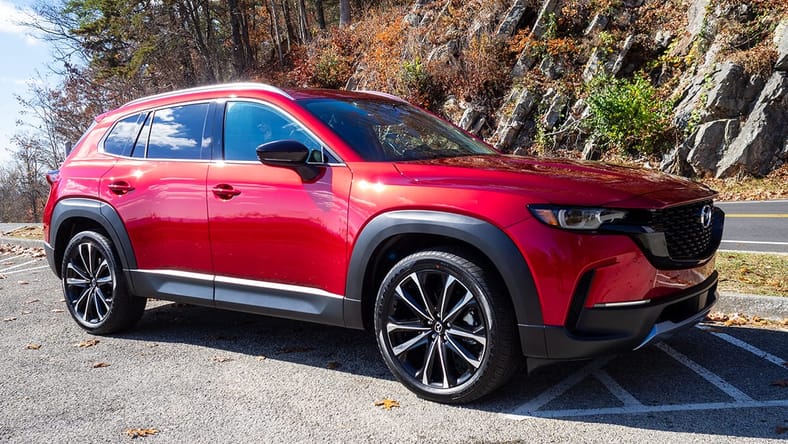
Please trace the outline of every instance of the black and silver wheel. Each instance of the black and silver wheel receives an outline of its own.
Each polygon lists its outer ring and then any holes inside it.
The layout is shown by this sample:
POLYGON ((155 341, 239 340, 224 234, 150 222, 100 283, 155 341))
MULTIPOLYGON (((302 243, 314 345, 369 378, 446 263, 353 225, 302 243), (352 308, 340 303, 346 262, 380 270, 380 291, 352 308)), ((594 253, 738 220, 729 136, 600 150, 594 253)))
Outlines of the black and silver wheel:
POLYGON ((103 235, 89 230, 77 234, 70 241, 64 253, 61 275, 66 304, 71 315, 80 326, 91 333, 102 334, 115 332, 131 326, 142 316, 146 303, 146 299, 130 295, 127 291, 121 270, 115 257, 110 241, 103 235))
POLYGON ((459 255, 446 251, 436 250, 416 253, 405 258, 395 265, 383 280, 376 302, 375 330, 380 350, 386 363, 397 379, 421 397, 439 402, 454 403, 468 402, 487 394, 507 381, 517 366, 519 352, 514 331, 515 323, 508 297, 498 289, 498 284, 477 264, 459 255))

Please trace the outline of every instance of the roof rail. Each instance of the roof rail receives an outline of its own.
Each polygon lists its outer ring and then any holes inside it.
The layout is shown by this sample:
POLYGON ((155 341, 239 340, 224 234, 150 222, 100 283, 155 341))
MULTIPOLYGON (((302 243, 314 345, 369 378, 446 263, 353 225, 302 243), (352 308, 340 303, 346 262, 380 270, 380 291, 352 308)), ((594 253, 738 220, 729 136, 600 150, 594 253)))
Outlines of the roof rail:
POLYGON ((281 89, 267 84, 252 82, 240 82, 238 83, 233 83, 219 84, 183 89, 146 96, 131 101, 123 105, 123 107, 140 103, 149 100, 169 97, 187 93, 191 93, 208 92, 222 90, 247 89, 258 89, 278 94, 290 99, 293 97, 281 89))
POLYGON ((408 102, 404 99, 398 96, 388 93, 378 91, 370 90, 357 90, 356 92, 368 94, 377 96, 390 99, 393 100, 406 103, 408 102))

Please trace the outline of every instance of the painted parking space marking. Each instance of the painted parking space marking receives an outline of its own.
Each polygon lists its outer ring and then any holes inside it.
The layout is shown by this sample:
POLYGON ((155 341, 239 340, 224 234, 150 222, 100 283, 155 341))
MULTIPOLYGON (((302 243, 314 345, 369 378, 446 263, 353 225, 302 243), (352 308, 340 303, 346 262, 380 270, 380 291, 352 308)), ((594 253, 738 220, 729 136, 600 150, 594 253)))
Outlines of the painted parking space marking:
MULTIPOLYGON (((654 345, 653 350, 665 354, 731 398, 731 401, 680 403, 676 404, 667 399, 656 405, 646 405, 637 398, 638 394, 627 390, 606 371, 605 367, 613 358, 595 360, 539 394, 532 399, 509 411, 500 412, 509 419, 520 420, 534 417, 543 418, 562 418, 604 415, 625 415, 636 414, 730 409, 788 407, 788 399, 777 399, 761 400, 755 399, 691 358, 663 342, 654 345), (547 405, 553 403, 574 387, 582 383, 590 377, 599 382, 618 401, 608 407, 584 408, 573 408, 572 403, 567 403, 567 408, 553 408, 542 410, 547 405)), ((698 325, 698 330, 725 341, 772 364, 784 368, 785 360, 773 354, 764 351, 748 343, 729 334, 709 330, 706 326, 698 325)))
MULTIPOLYGON (((729 343, 745 350, 759 357, 780 367, 784 367, 786 363, 786 360, 769 353, 747 343, 739 339, 722 332, 718 332, 706 331, 709 333, 729 343)), ((701 329, 707 329, 704 327, 698 327, 701 329)))
POLYGON ((36 259, 32 259, 32 260, 19 264, 14 265, 4 269, 0 269, 0 273, 5 273, 8 271, 27 265, 36 262, 36 259))
POLYGON ((597 370, 602 368, 614 358, 609 358, 597 359, 552 387, 527 403, 523 404, 507 415, 515 419, 523 419, 529 416, 539 416, 534 414, 538 410, 542 407, 560 396, 583 380, 597 370))
POLYGON ((599 369, 591 374, 598 380, 617 398, 622 402, 625 407, 642 407, 643 404, 611 377, 607 372, 602 369, 599 369))
POLYGON ((3 275, 9 275, 27 272, 32 272, 34 273, 42 269, 48 268, 48 265, 41 265, 43 266, 39 266, 31 268, 19 270, 15 270, 10 272, 3 272, 3 275))
POLYGON ((718 388, 739 402, 749 402, 754 401, 753 399, 712 372, 693 361, 685 355, 681 353, 664 343, 659 343, 655 346, 675 359, 710 383, 718 388))

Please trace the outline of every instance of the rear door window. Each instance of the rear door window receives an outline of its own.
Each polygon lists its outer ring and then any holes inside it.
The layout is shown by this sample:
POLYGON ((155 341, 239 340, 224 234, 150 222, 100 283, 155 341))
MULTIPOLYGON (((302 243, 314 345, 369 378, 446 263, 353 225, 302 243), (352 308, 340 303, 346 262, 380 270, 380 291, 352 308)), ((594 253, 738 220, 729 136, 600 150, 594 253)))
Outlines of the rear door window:
MULTIPOLYGON (((156 110, 153 115, 146 153, 146 158, 171 159, 209 159, 209 144, 207 140, 206 128, 209 107, 209 103, 199 103, 156 110)), ((137 146, 134 154, 136 155, 137 146)))

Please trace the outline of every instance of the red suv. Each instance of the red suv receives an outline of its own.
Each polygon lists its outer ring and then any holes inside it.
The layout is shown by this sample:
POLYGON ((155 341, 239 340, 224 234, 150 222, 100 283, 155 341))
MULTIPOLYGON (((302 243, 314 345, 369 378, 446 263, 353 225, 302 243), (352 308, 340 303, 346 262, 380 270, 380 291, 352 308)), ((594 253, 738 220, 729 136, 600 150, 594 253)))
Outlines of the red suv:
POLYGON ((44 220, 47 256, 53 271, 61 278, 68 310, 81 327, 98 335, 128 328, 141 317, 148 297, 355 328, 373 328, 384 360, 398 380, 421 397, 442 402, 468 402, 488 393, 505 383, 525 359, 529 370, 550 361, 588 358, 636 349, 701 320, 715 301, 717 278, 713 258, 721 238, 724 215, 712 203, 713 191, 693 182, 651 171, 594 163, 504 155, 456 127, 396 97, 379 93, 317 90, 282 90, 262 84, 232 84, 180 91, 139 99, 98 117, 59 170, 50 174, 51 189, 44 220))

